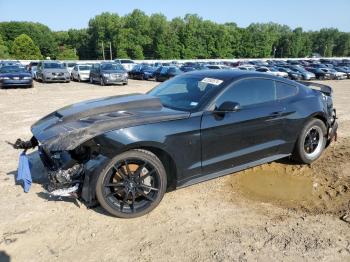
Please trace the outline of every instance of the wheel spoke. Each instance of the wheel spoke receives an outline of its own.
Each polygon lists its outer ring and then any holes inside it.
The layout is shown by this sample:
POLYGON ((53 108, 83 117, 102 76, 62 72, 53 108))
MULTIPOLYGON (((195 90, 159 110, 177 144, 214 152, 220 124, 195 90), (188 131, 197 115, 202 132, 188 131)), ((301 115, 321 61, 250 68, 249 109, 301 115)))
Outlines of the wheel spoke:
POLYGON ((103 185, 106 187, 124 187, 124 184, 120 182, 118 183, 110 183, 103 185))
POLYGON ((127 170, 127 174, 129 177, 133 175, 132 174, 129 167, 127 160, 124 160, 126 169, 127 170))
POLYGON ((140 176, 142 169, 145 168, 146 164, 147 166, 147 162, 144 162, 144 164, 140 165, 133 174, 134 177, 140 176))
POLYGON ((132 202, 130 206, 130 207, 132 210, 132 212, 135 212, 135 191, 133 190, 131 191, 132 197, 132 202))
POLYGON ((153 187, 143 184, 139 184, 138 186, 143 188, 155 191, 159 191, 159 189, 153 187))
POLYGON ((106 197, 114 196, 114 195, 118 194, 120 190, 116 190, 118 191, 112 192, 106 195, 106 197))
POLYGON ((147 174, 140 177, 141 181, 145 181, 143 180, 150 176, 154 174, 155 172, 154 168, 153 170, 148 172, 147 174))
POLYGON ((122 167, 118 167, 114 165, 114 169, 118 172, 116 173, 119 174, 124 180, 127 179, 127 175, 122 167))
POLYGON ((155 200, 149 196, 142 191, 143 190, 137 189, 138 194, 139 193, 148 200, 153 202, 155 200))

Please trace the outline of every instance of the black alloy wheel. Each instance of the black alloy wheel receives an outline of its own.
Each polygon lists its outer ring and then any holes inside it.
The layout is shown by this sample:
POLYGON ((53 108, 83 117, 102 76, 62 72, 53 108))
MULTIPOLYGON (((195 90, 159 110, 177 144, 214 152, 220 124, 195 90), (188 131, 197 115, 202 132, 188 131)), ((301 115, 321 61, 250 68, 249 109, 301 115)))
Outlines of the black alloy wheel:
POLYGON ((130 150, 114 158, 104 169, 99 176, 96 187, 96 196, 102 207, 112 215, 123 218, 131 218, 140 216, 149 212, 157 206, 163 197, 166 189, 166 175, 164 167, 158 158, 150 152, 143 150, 130 150))

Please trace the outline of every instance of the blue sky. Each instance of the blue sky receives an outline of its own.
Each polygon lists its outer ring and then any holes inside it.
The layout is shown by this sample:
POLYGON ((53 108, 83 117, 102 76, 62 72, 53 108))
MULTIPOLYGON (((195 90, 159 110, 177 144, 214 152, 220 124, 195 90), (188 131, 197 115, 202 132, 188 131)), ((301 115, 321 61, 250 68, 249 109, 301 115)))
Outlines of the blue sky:
POLYGON ((288 25, 293 28, 300 26, 307 30, 318 30, 325 27, 335 27, 342 31, 350 32, 350 0, 248 0, 244 1, 226 0, 0 0, 0 21, 31 21, 44 23, 54 30, 65 30, 71 28, 82 28, 86 27, 90 18, 105 11, 113 12, 123 15, 130 13, 133 9, 137 8, 142 10, 148 14, 157 13, 163 13, 170 19, 179 16, 183 16, 188 13, 196 13, 205 19, 213 20, 220 23, 229 22, 236 22, 238 26, 245 27, 251 23, 256 22, 275 22, 288 25))

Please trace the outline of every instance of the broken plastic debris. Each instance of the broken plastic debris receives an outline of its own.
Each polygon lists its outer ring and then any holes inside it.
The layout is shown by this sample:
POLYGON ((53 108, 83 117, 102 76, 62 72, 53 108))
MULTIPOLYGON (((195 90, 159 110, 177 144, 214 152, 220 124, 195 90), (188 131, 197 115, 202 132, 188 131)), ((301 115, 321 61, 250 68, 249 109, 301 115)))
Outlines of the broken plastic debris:
POLYGON ((59 189, 55 190, 51 192, 48 193, 51 195, 56 196, 67 197, 71 196, 71 194, 77 191, 79 187, 79 184, 77 184, 74 186, 69 188, 59 189))

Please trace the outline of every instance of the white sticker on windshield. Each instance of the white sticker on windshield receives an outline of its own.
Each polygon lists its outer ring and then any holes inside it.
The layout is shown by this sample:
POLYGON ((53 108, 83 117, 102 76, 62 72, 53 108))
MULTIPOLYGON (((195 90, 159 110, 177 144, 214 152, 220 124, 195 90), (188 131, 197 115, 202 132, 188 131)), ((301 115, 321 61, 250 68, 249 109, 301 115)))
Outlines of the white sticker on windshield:
POLYGON ((217 86, 220 85, 223 81, 223 80, 211 78, 205 78, 200 82, 210 84, 217 86))
POLYGON ((190 106, 197 106, 198 104, 198 102, 192 102, 191 101, 190 106))

